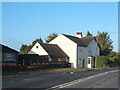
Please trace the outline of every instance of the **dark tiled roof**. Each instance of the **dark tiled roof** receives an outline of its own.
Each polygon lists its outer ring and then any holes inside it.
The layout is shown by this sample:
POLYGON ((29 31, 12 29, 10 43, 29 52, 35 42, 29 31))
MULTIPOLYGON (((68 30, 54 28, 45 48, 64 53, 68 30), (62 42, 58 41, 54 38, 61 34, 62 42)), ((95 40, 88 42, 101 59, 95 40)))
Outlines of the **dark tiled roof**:
POLYGON ((40 43, 41 45, 51 57, 58 58, 67 57, 68 58, 67 54, 57 45, 53 44, 50 44, 40 43))
POLYGON ((91 36, 86 36, 88 37, 83 37, 79 39, 83 42, 84 42, 85 45, 88 46, 90 42, 94 39, 95 39, 95 38, 91 36))
POLYGON ((93 36, 89 36, 80 38, 74 36, 68 35, 63 34, 64 36, 68 38, 74 42, 78 45, 81 46, 85 46, 86 48, 89 44, 94 38, 93 36))
POLYGON ((0 44, 0 51, 5 52, 12 52, 19 53, 19 52, 11 48, 10 48, 7 46, 0 44))

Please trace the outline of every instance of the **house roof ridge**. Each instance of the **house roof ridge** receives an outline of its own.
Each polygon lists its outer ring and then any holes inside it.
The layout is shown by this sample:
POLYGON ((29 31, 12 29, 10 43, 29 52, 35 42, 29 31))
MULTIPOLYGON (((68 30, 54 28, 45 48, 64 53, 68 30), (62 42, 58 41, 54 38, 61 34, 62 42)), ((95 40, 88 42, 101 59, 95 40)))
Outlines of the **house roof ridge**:
POLYGON ((78 38, 78 37, 66 34, 61 34, 64 35, 73 37, 78 38))
POLYGON ((87 36, 79 38, 75 36, 66 34, 63 34, 61 35, 65 35, 77 38, 79 39, 89 37, 96 37, 94 36, 87 36))
POLYGON ((78 45, 81 46, 86 46, 84 47, 88 46, 92 39, 94 39, 94 36, 90 36, 79 38, 75 36, 63 34, 61 34, 68 38, 74 42, 78 45))

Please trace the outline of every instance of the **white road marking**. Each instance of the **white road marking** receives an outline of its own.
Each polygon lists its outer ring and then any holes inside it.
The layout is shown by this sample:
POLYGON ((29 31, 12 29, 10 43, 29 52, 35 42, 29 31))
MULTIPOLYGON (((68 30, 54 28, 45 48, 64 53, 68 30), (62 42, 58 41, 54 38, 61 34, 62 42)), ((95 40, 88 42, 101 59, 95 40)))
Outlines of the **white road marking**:
POLYGON ((66 83, 55 86, 47 89, 45 90, 56 90, 60 88, 62 88, 75 84, 89 79, 103 75, 108 74, 106 73, 116 72, 120 70, 113 70, 115 71, 110 71, 102 73, 95 75, 94 75, 87 77, 76 80, 66 83))

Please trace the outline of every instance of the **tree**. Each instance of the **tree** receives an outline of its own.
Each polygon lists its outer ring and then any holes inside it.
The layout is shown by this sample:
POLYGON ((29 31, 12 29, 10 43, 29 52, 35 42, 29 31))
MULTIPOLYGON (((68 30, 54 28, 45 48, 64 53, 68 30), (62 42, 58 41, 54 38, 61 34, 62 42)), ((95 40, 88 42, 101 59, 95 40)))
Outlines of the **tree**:
POLYGON ((41 38, 34 40, 32 43, 32 45, 35 45, 36 42, 40 42, 43 43, 43 40, 41 38))
POLYGON ((47 37, 48 38, 44 40, 48 43, 58 36, 58 34, 57 33, 53 33, 51 34, 47 37))
POLYGON ((117 55, 119 58, 120 56, 120 52, 117 52, 116 56, 117 55))
POLYGON ((92 36, 92 34, 88 31, 87 30, 87 35, 85 36, 92 36))
POLYGON ((36 43, 36 42, 40 42, 43 43, 43 41, 40 37, 39 39, 35 39, 32 43, 32 45, 24 45, 23 43, 20 49, 20 54, 27 54, 36 43))
POLYGON ((100 55, 104 55, 105 56, 109 55, 113 48, 112 43, 114 42, 110 39, 110 35, 109 37, 108 32, 104 32, 100 33, 98 30, 98 33, 96 37, 96 39, 100 46, 100 55))
POLYGON ((113 57, 117 55, 117 52, 111 51, 109 55, 109 57, 113 57))
POLYGON ((21 48, 20 49, 20 54, 27 54, 30 49, 30 47, 26 45, 22 44, 21 48))
POLYGON ((116 56, 112 57, 109 58, 109 62, 111 62, 111 66, 119 66, 120 64, 120 58, 117 54, 116 56))

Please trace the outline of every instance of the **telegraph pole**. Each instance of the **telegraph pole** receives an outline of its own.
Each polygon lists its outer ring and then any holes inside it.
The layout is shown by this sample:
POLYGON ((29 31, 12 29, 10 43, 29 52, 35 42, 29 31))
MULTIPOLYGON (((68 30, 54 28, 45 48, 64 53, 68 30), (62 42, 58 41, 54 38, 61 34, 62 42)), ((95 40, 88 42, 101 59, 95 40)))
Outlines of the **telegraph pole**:
POLYGON ((95 65, 95 69, 97 66, 97 62, 98 50, 98 44, 96 42, 96 54, 95 65))

